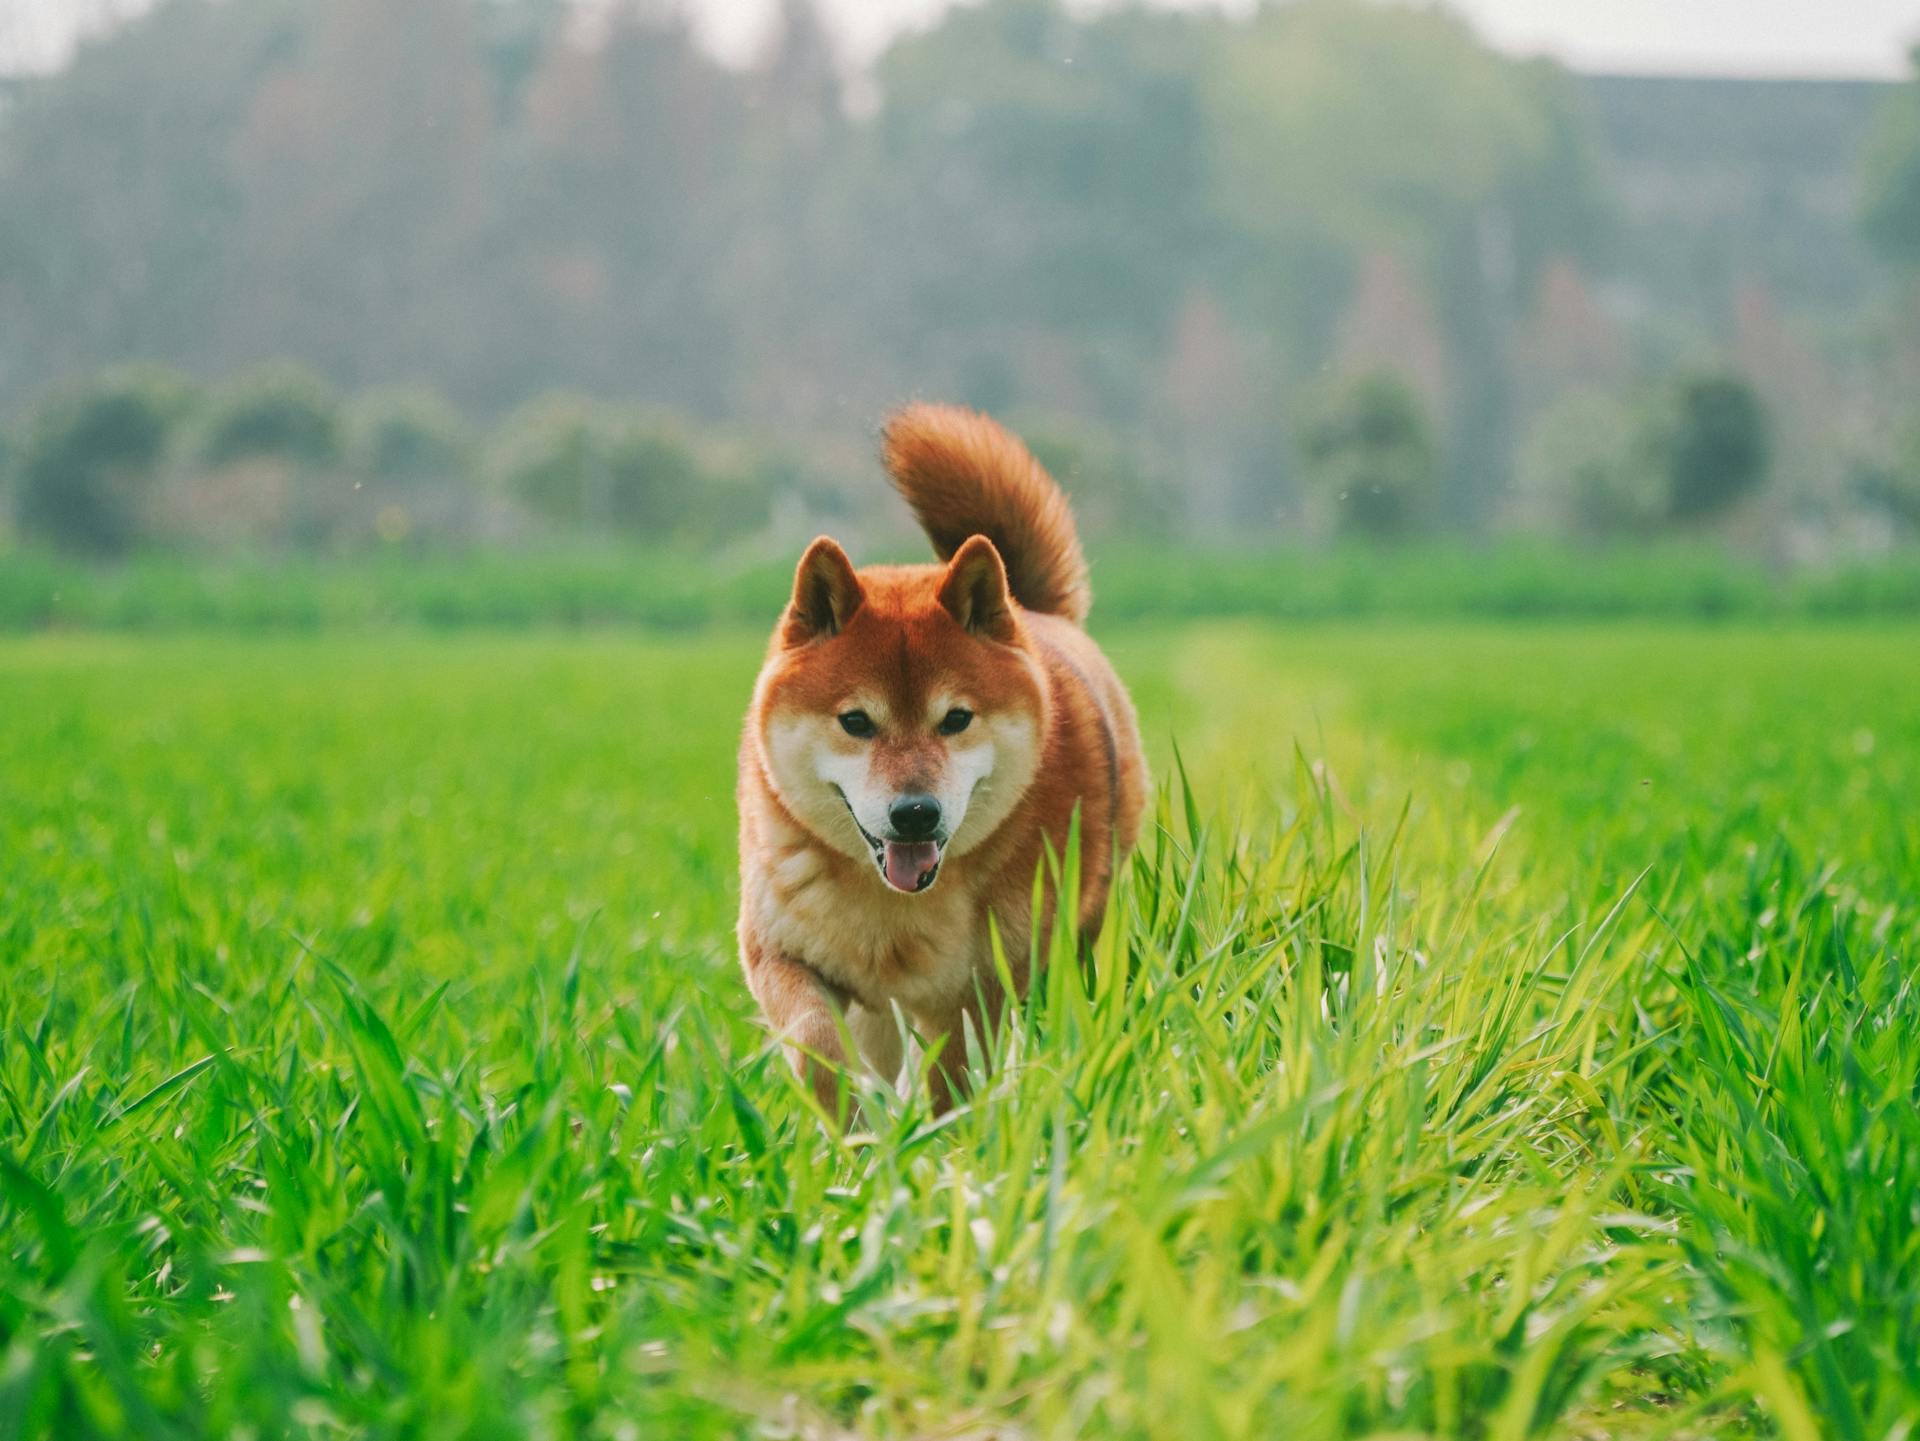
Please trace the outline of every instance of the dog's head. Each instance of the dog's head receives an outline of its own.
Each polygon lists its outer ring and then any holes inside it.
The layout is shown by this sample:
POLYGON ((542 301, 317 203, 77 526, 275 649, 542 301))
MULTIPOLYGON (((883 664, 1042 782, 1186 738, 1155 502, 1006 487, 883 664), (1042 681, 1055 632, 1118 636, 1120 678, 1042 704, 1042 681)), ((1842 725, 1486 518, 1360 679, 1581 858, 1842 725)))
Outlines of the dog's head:
POLYGON ((962 855, 992 834, 1016 806, 1036 776, 1047 718, 1041 672, 1009 594, 1004 564, 990 540, 975 535, 944 565, 875 567, 858 574, 839 545, 824 537, 812 543, 798 566, 794 590, 762 675, 751 720, 767 778, 785 807, 822 841, 872 864, 879 880, 894 891, 913 894, 932 887, 948 854, 962 855))

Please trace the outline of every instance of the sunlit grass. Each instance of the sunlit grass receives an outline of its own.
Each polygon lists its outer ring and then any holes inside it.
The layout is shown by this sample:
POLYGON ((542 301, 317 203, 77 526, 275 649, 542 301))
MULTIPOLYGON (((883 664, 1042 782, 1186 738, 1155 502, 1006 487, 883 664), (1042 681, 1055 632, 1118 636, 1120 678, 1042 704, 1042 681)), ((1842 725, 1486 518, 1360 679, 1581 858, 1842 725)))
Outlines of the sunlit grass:
POLYGON ((40 640, 0 649, 0 966, 0 1435, 279 1436, 1185 1436, 1782 1434, 1888 1437, 1920 1418, 1920 1005, 1913 988, 1920 850, 1908 811, 1920 735, 1912 633, 1415 630, 1284 633, 1245 627, 1119 634, 1112 648, 1139 695, 1164 791, 1087 968, 1061 963, 984 1054, 974 1103, 946 1119, 872 1081, 850 1136, 829 1136, 756 1025, 731 955, 731 757, 756 639, 40 640))

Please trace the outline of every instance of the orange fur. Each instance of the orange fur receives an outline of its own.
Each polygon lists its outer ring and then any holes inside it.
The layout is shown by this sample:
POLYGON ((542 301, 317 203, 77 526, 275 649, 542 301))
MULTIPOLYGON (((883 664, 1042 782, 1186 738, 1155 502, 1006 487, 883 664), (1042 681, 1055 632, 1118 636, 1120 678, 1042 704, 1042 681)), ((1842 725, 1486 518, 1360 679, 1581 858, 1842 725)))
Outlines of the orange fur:
POLYGON ((943 563, 854 569, 838 546, 823 537, 807 550, 757 683, 740 753, 741 955, 748 985, 825 1107, 838 1105, 843 1031, 877 1070, 897 1070, 903 1021, 939 1052, 928 1078, 936 1108, 945 1109, 960 1075, 967 1027, 983 1033, 1004 1003, 989 944, 989 922, 998 927, 1018 994, 1027 991, 1032 887, 1047 850, 1062 851, 1077 809, 1083 846, 1077 912, 1084 936, 1097 935, 1115 867, 1135 843, 1148 782, 1135 716, 1123 685, 1080 625, 1089 599, 1084 563, 1065 499, 1020 442, 987 418, 953 408, 912 406, 886 427, 886 463, 923 522, 943 563), (888 803, 907 793, 932 795, 953 823, 923 889, 907 892, 889 878, 888 803), (849 734, 838 718, 852 711, 864 718, 862 735, 849 734), (950 717, 963 709, 972 719, 950 734, 950 717))
POLYGON ((884 429, 884 461, 897 489, 905 497, 941 559, 947 560, 974 534, 987 537, 1005 560, 1011 593, 1024 608, 1085 623, 1092 595, 1075 525, 1065 497, 1020 440, 990 418, 957 406, 918 404, 899 410, 884 429))

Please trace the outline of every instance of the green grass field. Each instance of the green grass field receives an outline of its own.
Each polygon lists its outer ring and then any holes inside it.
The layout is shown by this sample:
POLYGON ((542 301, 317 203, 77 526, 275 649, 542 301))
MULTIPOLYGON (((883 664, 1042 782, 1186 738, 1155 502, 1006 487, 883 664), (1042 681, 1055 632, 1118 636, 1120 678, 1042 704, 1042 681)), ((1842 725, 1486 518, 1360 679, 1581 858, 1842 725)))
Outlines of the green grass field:
POLYGON ((995 1077, 946 1122, 873 1085, 856 1135, 828 1137, 758 1030, 732 954, 732 755, 759 637, 391 632, 298 637, 43 635, 0 644, 0 1437, 1170 1437, 1770 1435, 1899 1441, 1920 1424, 1920 638, 1912 624, 1763 631, 1654 624, 1269 628, 1239 622, 1108 632, 1168 787, 1087 975, 1063 964, 993 1047, 995 1077))
MULTIPOLYGON (((323 555, 218 556, 151 552, 112 566, 8 547, 0 539, 0 634, 52 629, 219 630, 258 633, 377 627, 477 628, 642 626, 658 632, 761 625, 786 602, 799 546, 726 556, 605 546, 518 550, 393 550, 323 555)), ((1432 620, 1580 619, 1907 621, 1920 620, 1920 549, 1795 569, 1706 540, 1596 549, 1509 538, 1475 548, 1452 540, 1383 549, 1361 545, 1210 551, 1178 546, 1097 546, 1093 561, 1101 618, 1106 624, 1251 617, 1291 621, 1373 618, 1432 620)), ((889 549, 893 558, 919 559, 925 552, 917 539, 889 549)), ((889 557, 860 553, 862 564, 889 557)))

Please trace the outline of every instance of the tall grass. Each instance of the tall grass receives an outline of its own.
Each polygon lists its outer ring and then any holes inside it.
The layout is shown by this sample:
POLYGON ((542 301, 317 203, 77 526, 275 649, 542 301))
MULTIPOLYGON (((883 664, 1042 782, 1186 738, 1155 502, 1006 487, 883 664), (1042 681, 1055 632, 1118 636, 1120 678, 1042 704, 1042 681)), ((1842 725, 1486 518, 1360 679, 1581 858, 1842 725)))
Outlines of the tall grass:
POLYGON ((0 649, 17 720, 0 737, 11 802, 0 823, 0 1436, 814 1436, 1897 1435, 1919 1420, 1914 850, 1878 790, 1909 778, 1920 708, 1890 677, 1911 636, 1528 633, 1329 633, 1304 641, 1247 629, 1121 638, 1164 776, 1158 807, 1086 966, 1065 934, 1034 998, 973 1051, 974 1098, 949 1118, 870 1079, 851 1135, 829 1133, 755 1022, 729 952, 729 751, 755 642, 487 637, 441 641, 41 638, 0 649), (1751 793, 1743 752, 1769 733, 1789 744, 1812 805, 1769 847, 1701 843, 1704 825, 1751 793), (1690 750, 1650 831, 1606 799, 1650 769, 1638 727, 1690 750), (1723 647, 1766 704, 1721 696, 1723 647), (1191 786, 1164 745, 1168 726, 1186 736, 1191 786))
POLYGON ((972 1108, 948 1122, 868 1082, 861 1134, 829 1140, 768 1048, 717 1035, 697 996, 649 985, 653 1005, 624 1004, 576 958, 489 1020, 512 1044, 472 1033, 475 997, 361 982, 351 959, 292 947, 276 968, 214 987, 154 957, 107 994, 77 994, 53 976, 4 1003, 15 1055, 5 1085, 21 1132, 3 1177, 9 1204, 10 1412, 31 1433, 313 1434, 336 1428, 443 1434, 615 1431, 614 1418, 691 1428, 779 1421, 798 1386, 809 1412, 894 1433, 1012 1412, 1043 1434, 1248 1435, 1282 1412, 1298 1435, 1398 1427, 1522 1435, 1598 1404, 1594 1375, 1680 1354, 1655 1304, 1674 1264, 1620 1199, 1623 1163, 1589 1167, 1583 1133, 1613 1064, 1619 960, 1488 923, 1467 895, 1418 905, 1395 889, 1393 845, 1342 832, 1326 792, 1302 783, 1307 806, 1289 826, 1235 837, 1165 806, 1086 977, 1063 962, 996 1051, 972 1108), (1437 962, 1427 949, 1444 930, 1475 937, 1437 962))

